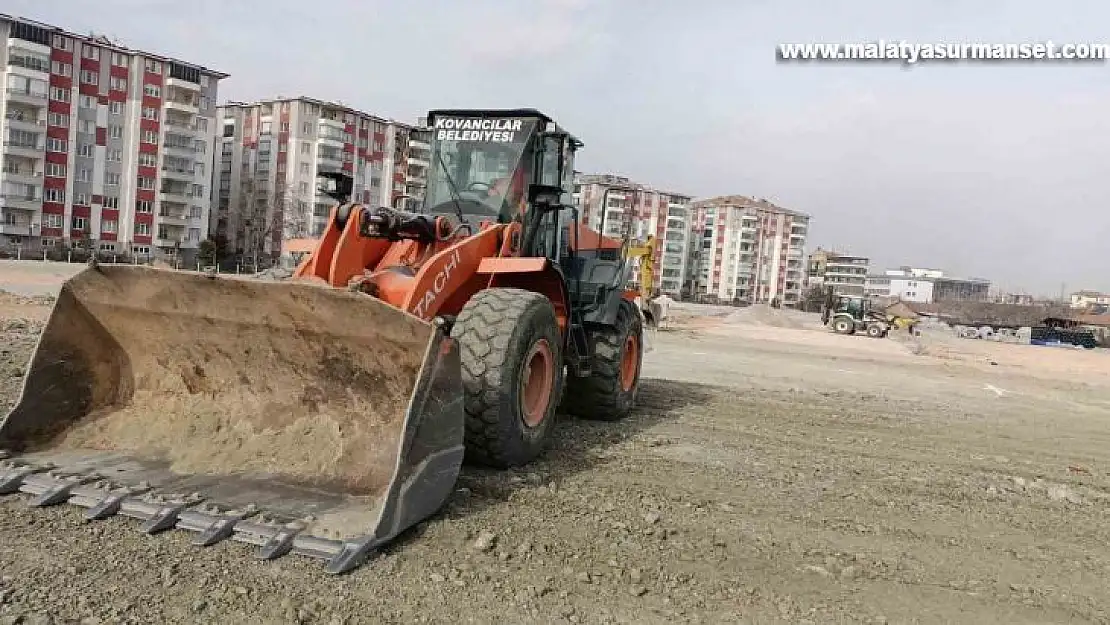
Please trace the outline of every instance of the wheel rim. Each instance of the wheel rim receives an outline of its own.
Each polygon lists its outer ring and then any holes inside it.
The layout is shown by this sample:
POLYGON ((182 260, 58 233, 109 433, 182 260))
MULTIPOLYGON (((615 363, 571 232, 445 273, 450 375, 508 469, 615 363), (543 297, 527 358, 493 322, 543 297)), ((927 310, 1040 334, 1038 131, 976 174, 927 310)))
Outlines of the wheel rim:
POLYGON ((535 343, 525 358, 521 380, 522 419, 528 427, 536 427, 544 420, 553 390, 555 374, 554 365, 554 358, 549 344, 546 340, 542 339, 535 343))
POLYGON ((629 335, 626 339, 622 355, 620 379, 622 390, 627 392, 632 389, 638 372, 639 348, 635 335, 629 335))

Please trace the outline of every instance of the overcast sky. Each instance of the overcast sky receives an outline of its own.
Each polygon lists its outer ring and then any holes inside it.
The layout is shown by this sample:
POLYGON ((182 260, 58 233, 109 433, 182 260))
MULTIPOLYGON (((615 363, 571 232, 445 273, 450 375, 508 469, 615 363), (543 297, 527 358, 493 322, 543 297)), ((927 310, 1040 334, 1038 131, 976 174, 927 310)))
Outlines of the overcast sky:
POLYGON ((1065 287, 1110 289, 1110 66, 1097 64, 923 65, 908 69, 888 64, 778 64, 774 47, 781 42, 894 40, 959 42, 1110 41, 1110 4, 1103 0, 921 1, 653 0, 322 0, 317 1, 5 0, 2 11, 115 38, 125 43, 229 72, 220 100, 307 95, 411 122, 431 107, 532 107, 545 110, 585 141, 578 169, 619 173, 650 184, 698 196, 737 193, 762 197, 813 215, 809 247, 832 247, 870 256, 878 266, 910 264, 992 279, 1002 289, 1054 294, 1065 287))

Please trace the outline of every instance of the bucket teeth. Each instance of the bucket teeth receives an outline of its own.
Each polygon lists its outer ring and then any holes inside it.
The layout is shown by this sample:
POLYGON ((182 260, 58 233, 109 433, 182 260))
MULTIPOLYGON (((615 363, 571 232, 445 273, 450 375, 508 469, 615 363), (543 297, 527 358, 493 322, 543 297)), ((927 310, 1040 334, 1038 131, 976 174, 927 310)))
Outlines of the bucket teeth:
POLYGON ((209 501, 200 493, 181 494, 159 492, 148 483, 126 484, 107 479, 92 471, 64 471, 51 464, 33 464, 9 457, 0 460, 0 496, 22 492, 31 495, 30 505, 40 507, 69 503, 85 509, 84 519, 88 522, 119 516, 133 518, 142 522, 141 531, 153 535, 173 528, 197 533, 191 544, 204 547, 211 546, 228 539, 257 546, 256 557, 261 560, 272 560, 294 553, 326 561, 326 571, 335 574, 344 573, 360 566, 371 550, 372 540, 369 536, 343 541, 308 535, 304 532, 313 518, 295 519, 267 514, 253 504, 232 508, 209 501))

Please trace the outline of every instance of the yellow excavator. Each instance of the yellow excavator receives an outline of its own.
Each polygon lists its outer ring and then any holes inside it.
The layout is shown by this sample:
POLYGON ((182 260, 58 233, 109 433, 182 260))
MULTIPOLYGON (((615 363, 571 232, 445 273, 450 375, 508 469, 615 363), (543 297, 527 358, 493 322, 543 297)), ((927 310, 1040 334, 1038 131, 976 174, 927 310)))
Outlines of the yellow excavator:
POLYGON ((626 241, 623 250, 623 255, 630 260, 639 259, 639 266, 638 277, 630 283, 629 287, 637 293, 638 303, 648 325, 655 329, 661 321, 658 306, 654 305, 654 301, 657 294, 654 285, 654 258, 656 249, 654 236, 649 235, 645 240, 626 241))
POLYGON ((646 316, 637 301, 653 280, 650 251, 603 235, 581 223, 572 199, 575 152, 584 145, 551 118, 533 109, 484 110, 449 109, 429 112, 433 150, 426 197, 419 213, 350 201, 352 179, 337 175, 336 196, 347 198, 332 210, 322 233, 287 281, 246 279, 129 265, 92 265, 64 283, 27 370, 20 398, 0 423, 0 496, 24 493, 34 507, 69 503, 85 508, 86 520, 134 517, 149 534, 174 529, 191 531, 201 547, 233 540, 255 545, 262 560, 293 553, 326 560, 329 573, 350 572, 396 536, 438 511, 453 491, 463 461, 498 468, 526 465, 548 448, 556 413, 612 422, 632 414, 639 388, 646 316), (627 289, 633 268, 625 247, 642 254, 640 291, 627 289))

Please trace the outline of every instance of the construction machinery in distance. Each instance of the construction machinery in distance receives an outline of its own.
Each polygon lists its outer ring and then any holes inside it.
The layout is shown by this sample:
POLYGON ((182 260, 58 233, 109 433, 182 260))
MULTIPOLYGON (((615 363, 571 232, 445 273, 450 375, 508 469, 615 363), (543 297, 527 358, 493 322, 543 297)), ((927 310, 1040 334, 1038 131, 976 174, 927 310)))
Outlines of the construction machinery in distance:
MULTIPOLYGON (((195 543, 208 546, 229 539, 257 545, 263 560, 294 553, 325 559, 332 574, 353 570, 379 547, 441 508, 452 492, 463 461, 498 467, 518 466, 534 460, 551 441, 556 410, 589 419, 618 420, 628 416, 636 400, 642 362, 644 315, 636 304, 638 292, 625 289, 632 267, 624 242, 585 227, 572 201, 574 155, 583 144, 538 110, 432 110, 432 162, 424 208, 418 213, 345 201, 332 209, 323 233, 288 281, 249 280, 140 266, 93 265, 64 283, 27 371, 20 399, 0 427, 0 494, 29 493, 35 507, 66 502, 84 507, 89 521, 119 515, 140 519, 149 534, 175 528, 197 532, 195 543)), ((350 178, 338 176, 339 194, 350 197, 350 178)))
POLYGON ((846 295, 838 295, 830 285, 825 290, 825 297, 822 307, 822 323, 831 326, 833 331, 839 334, 853 335, 857 333, 863 333, 872 338, 882 338, 887 336, 892 324, 885 313, 875 310, 870 299, 864 296, 846 295))

